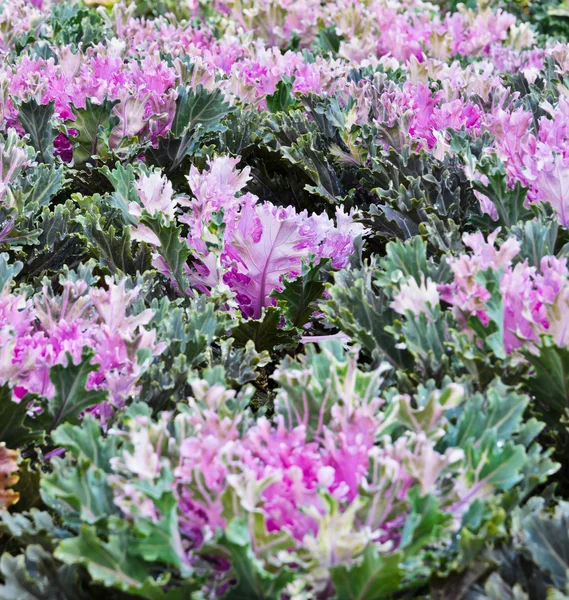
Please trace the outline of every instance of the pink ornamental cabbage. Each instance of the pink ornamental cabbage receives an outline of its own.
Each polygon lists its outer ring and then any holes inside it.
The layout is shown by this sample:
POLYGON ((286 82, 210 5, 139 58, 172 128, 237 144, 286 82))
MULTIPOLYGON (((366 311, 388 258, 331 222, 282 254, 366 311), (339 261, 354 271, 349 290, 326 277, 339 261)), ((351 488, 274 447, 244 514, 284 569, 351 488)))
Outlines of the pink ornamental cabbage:
POLYGON ((569 188, 567 184, 569 172, 569 129, 567 125, 569 114, 569 100, 562 95, 555 107, 546 102, 542 103, 541 108, 547 113, 539 121, 539 127, 536 132, 531 126, 533 118, 530 112, 520 108, 513 110, 499 108, 494 112, 485 116, 485 120, 496 138, 495 145, 497 154, 504 163, 507 173, 512 184, 517 181, 528 187, 528 202, 547 202, 551 204, 563 226, 569 225, 569 188))
MULTIPOLYGON (((24 56, 15 71, 8 75, 9 91, 15 98, 25 100, 33 94, 41 105, 54 100, 56 115, 61 119, 71 121, 75 119, 73 109, 84 109, 88 98, 95 104, 101 103, 105 97, 111 100, 121 100, 112 111, 119 120, 109 139, 112 149, 118 147, 123 139, 137 136, 155 141, 158 134, 163 133, 169 128, 175 111, 175 85, 177 78, 175 71, 164 63, 156 53, 147 55, 140 66, 137 60, 125 60, 121 55, 124 51, 124 44, 115 40, 107 46, 99 46, 95 49, 73 50, 68 46, 53 49, 58 59, 24 56)), ((12 111, 12 117, 16 116, 17 111, 12 111)))
POLYGON ((135 316, 128 316, 128 310, 139 292, 138 287, 127 292, 124 280, 117 284, 107 277, 106 281, 107 289, 88 287, 84 281, 68 281, 63 284, 63 295, 54 297, 47 287, 32 300, 27 300, 24 295, 13 295, 5 287, 0 298, 0 334, 1 348, 0 385, 8 384, 12 387, 14 401, 19 402, 28 393, 36 393, 51 398, 56 391, 49 377, 50 368, 57 364, 67 365, 68 353, 75 364, 79 363, 84 347, 92 348, 95 353, 93 364, 100 364, 98 370, 90 374, 87 384, 88 389, 104 389, 109 391, 109 402, 116 406, 123 406, 126 399, 137 392, 137 381, 148 365, 138 363, 137 352, 144 347, 155 356, 164 351, 164 344, 156 342, 156 332, 145 328, 153 316, 152 311, 146 310, 135 316))
POLYGON ((287 528, 295 538, 300 539, 309 531, 316 532, 316 521, 298 509, 308 506, 322 507, 321 500, 318 496, 318 489, 323 485, 329 487, 334 479, 326 476, 326 466, 317 443, 307 441, 305 426, 299 426, 289 431, 285 426, 283 419, 279 416, 275 427, 265 418, 260 419, 254 427, 248 430, 243 443, 245 451, 242 459, 247 469, 253 471, 257 480, 269 478, 270 484, 262 491, 263 510, 266 514, 268 531, 276 531, 287 528))
POLYGON ((532 174, 528 176, 532 189, 530 196, 533 201, 542 201, 549 202, 556 212, 561 224, 565 227, 569 224, 569 157, 558 154, 554 154, 546 161, 540 169, 535 168, 532 174))
MULTIPOLYGON (((282 288, 283 276, 294 277, 300 273, 302 261, 312 254, 317 258, 330 258, 335 269, 346 266, 356 237, 364 232, 363 225, 354 222, 353 213, 347 214, 339 207, 336 212, 336 223, 324 214, 309 216, 307 210, 297 214, 293 207, 284 208, 275 206, 269 202, 259 203, 257 197, 249 193, 239 195, 248 182, 250 169, 236 170, 239 159, 221 156, 207 162, 209 169, 201 172, 192 167, 188 180, 194 198, 187 203, 189 210, 178 217, 179 222, 189 225, 188 243, 193 250, 196 258, 189 276, 191 284, 202 292, 218 284, 221 280, 234 291, 241 309, 248 318, 260 318, 263 307, 270 305, 270 293, 282 288), (213 215, 223 209, 224 233, 209 229, 213 215), (220 247, 216 252, 207 250, 210 243, 220 247)), ((168 268, 163 262, 159 265, 162 272, 168 274, 168 268)))
POLYGON ((325 215, 313 215, 309 217, 307 211, 296 213, 293 207, 281 208, 267 202, 261 205, 244 204, 235 229, 228 231, 223 259, 228 268, 223 280, 237 293, 237 300, 247 316, 259 319, 263 307, 270 303, 269 296, 273 291, 282 289, 283 276, 294 277, 300 273, 302 261, 312 254, 319 258, 330 258, 334 267, 341 268, 347 265, 349 256, 353 250, 353 241, 363 230, 363 226, 353 223, 351 215, 347 215, 341 208, 337 210, 338 227, 325 215))
POLYGON ((179 448, 179 463, 173 472, 176 477, 182 511, 186 516, 185 520, 186 531, 194 531, 199 538, 198 530, 205 526, 214 527, 223 526, 224 520, 222 516, 221 497, 227 488, 227 479, 232 466, 240 463, 241 449, 239 444, 240 430, 244 416, 241 411, 231 412, 227 407, 229 402, 233 401, 238 394, 233 390, 228 390, 221 384, 210 385, 204 380, 193 380, 192 387, 194 396, 188 399, 190 412, 179 419, 184 421, 185 429, 188 433, 179 448))
POLYGON ((563 346, 569 341, 567 320, 569 295, 569 272, 566 259, 558 259, 553 256, 545 256, 540 262, 539 268, 530 266, 526 261, 513 265, 513 260, 519 253, 519 241, 509 237, 498 250, 494 244, 499 231, 497 230, 485 241, 481 233, 465 236, 465 244, 473 249, 473 255, 463 254, 453 259, 450 264, 455 279, 451 284, 438 286, 441 299, 452 305, 454 314, 465 327, 467 317, 475 314, 486 327, 490 320, 485 306, 490 299, 490 292, 477 281, 477 275, 486 269, 501 270, 500 290, 504 312, 504 344, 506 351, 510 353, 524 346, 532 350, 539 341, 539 335, 551 334, 558 345, 563 346))
MULTIPOLYGON (((195 398, 189 398, 189 410, 176 418, 176 430, 183 437, 174 439, 167 426, 168 416, 164 414, 159 424, 138 416, 127 439, 130 449, 113 461, 115 502, 130 519, 145 516, 154 520, 157 510, 148 501, 152 496, 139 493, 158 477, 162 468, 173 468, 184 559, 192 563, 192 551, 196 550, 232 517, 261 514, 269 532, 282 532, 289 535, 290 550, 298 549, 312 554, 314 540, 327 533, 328 497, 340 504, 342 514, 347 514, 349 506, 358 506, 357 526, 367 528, 373 542, 388 544, 389 551, 397 549, 409 507, 409 491, 418 487, 423 495, 435 494, 442 509, 453 516, 455 526, 473 499, 490 493, 493 487, 484 481, 473 483, 465 476, 465 454, 460 448, 448 448, 443 454, 435 449, 448 424, 444 413, 462 400, 462 391, 459 385, 439 403, 440 394, 436 391, 429 400, 430 411, 415 407, 408 396, 397 396, 386 407, 372 381, 365 390, 360 379, 365 377, 352 362, 348 366, 336 364, 326 381, 331 382, 325 398, 332 404, 318 422, 317 428, 301 423, 299 414, 287 425, 282 414, 273 424, 264 418, 247 422, 245 413, 227 407, 237 393, 220 385, 198 381, 193 384, 195 398), (395 420, 403 427, 392 430, 395 420), (388 435, 389 430, 398 431, 397 436, 388 435), (362 494, 369 500, 364 507, 362 494)), ((297 397, 315 392, 319 384, 310 378, 313 367, 308 365, 297 374, 304 380, 297 397)), ((315 414, 307 418, 313 424, 315 414)))
POLYGON ((187 177, 190 189, 194 197, 189 204, 190 211, 179 218, 180 222, 187 224, 190 228, 189 235, 191 244, 201 249, 205 249, 203 242, 211 240, 202 238, 207 234, 207 227, 213 215, 223 209, 226 226, 230 228, 234 226, 239 208, 250 196, 237 196, 246 185, 250 178, 250 166, 239 171, 235 168, 241 159, 227 156, 221 156, 208 160, 208 169, 201 172, 193 165, 187 177))
POLYGON ((208 407, 199 409, 194 402, 190 401, 194 411, 187 419, 194 428, 195 434, 185 439, 180 448, 180 463, 175 472, 180 488, 180 506, 192 527, 214 529, 223 525, 221 498, 229 485, 235 485, 243 477, 266 482, 261 493, 261 500, 269 532, 287 528, 298 541, 308 532, 317 533, 317 522, 300 509, 313 505, 322 511, 323 505, 318 491, 324 487, 339 499, 356 497, 360 480, 367 474, 368 454, 375 441, 374 433, 382 415, 360 422, 353 413, 340 417, 336 433, 325 430, 326 440, 323 444, 308 441, 304 424, 288 429, 280 416, 274 426, 263 417, 240 438, 236 427, 239 422, 227 417, 221 418, 208 407))
MULTIPOLYGON (((175 196, 171 182, 157 170, 146 174, 142 174, 134 185, 140 202, 129 202, 127 207, 130 214, 135 220, 139 220, 144 210, 151 215, 163 215, 167 221, 173 221, 179 205, 186 205, 184 197, 175 196)), ((146 242, 154 246, 160 246, 160 241, 147 225, 139 224, 132 227, 131 234, 133 239, 146 242)))
POLYGON ((174 472, 179 486, 180 507, 187 520, 186 528, 198 540, 201 527, 211 530, 224 526, 221 499, 230 487, 241 486, 240 482, 247 480, 263 482, 260 499, 269 531, 289 530, 298 541, 309 531, 317 533, 317 522, 303 512, 303 508, 314 505, 321 512, 324 508, 319 490, 326 489, 338 499, 352 500, 357 496, 359 483, 367 474, 368 455, 376 440, 376 433, 384 418, 377 409, 381 403, 377 398, 363 401, 357 397, 351 400, 352 406, 336 407, 332 411, 334 432, 325 427, 322 441, 308 441, 306 424, 286 427, 283 417, 278 417, 274 425, 264 418, 260 419, 241 436, 238 428, 243 417, 242 413, 228 413, 225 403, 236 395, 218 384, 209 387, 205 382, 195 382, 193 386, 197 400, 189 399, 191 411, 183 418, 191 434, 180 445, 180 463, 174 472))
POLYGON ((301 224, 303 215, 297 215, 292 207, 286 208, 276 207, 269 203, 254 207, 247 203, 243 208, 239 218, 237 228, 229 233, 226 247, 225 258, 231 266, 224 279, 237 294, 237 298, 243 310, 249 317, 259 318, 271 292, 280 287, 283 275, 293 276, 300 273, 302 259, 307 258, 311 248, 315 249, 315 232, 310 229, 303 231, 301 224))
POLYGON ((159 213, 164 215, 168 219, 173 221, 178 202, 174 199, 173 188, 171 182, 159 172, 155 171, 147 175, 142 174, 134 186, 137 192, 142 206, 134 202, 129 203, 128 208, 130 213, 137 218, 141 216, 143 208, 151 215, 159 213))

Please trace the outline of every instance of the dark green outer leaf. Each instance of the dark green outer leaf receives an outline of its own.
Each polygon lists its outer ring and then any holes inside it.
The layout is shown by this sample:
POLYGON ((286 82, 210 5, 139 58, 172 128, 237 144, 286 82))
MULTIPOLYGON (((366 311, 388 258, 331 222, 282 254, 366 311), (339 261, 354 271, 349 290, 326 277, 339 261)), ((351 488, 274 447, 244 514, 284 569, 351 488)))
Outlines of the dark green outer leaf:
POLYGON ((330 570, 336 593, 335 600, 382 600, 389 597, 391 593, 397 591, 404 575, 401 565, 403 558, 403 553, 398 552, 388 555, 380 555, 373 546, 369 546, 365 552, 361 564, 350 569, 344 566, 334 567, 330 570))
POLYGON ((8 448, 15 449, 20 448, 30 442, 43 438, 43 432, 37 430, 33 430, 24 424, 27 414, 27 409, 28 401, 24 399, 19 403, 12 401, 12 391, 6 386, 0 387, 0 442, 5 443, 8 448))
POLYGON ((14 557, 7 553, 3 554, 0 563, 0 571, 4 579, 4 585, 0 585, 0 599, 5 600, 82 600, 88 598, 80 588, 78 571, 76 567, 59 564, 48 552, 38 545, 31 545, 26 549, 25 553, 14 557))
POLYGON ((270 352, 285 347, 296 347, 299 339, 298 330, 291 329, 285 330, 280 327, 282 315, 278 308, 273 306, 268 306, 264 311, 262 316, 259 320, 251 319, 242 322, 232 331, 232 335, 237 342, 244 345, 250 340, 254 342, 256 350, 260 352, 265 350, 270 352))
POLYGON ((224 597, 224 600, 281 600, 283 588, 293 579, 293 572, 283 567, 277 574, 271 574, 264 569, 261 562, 257 560, 251 548, 248 527, 244 521, 238 520, 232 520, 225 531, 221 542, 231 553, 233 567, 238 577, 238 584, 231 588, 224 597))
POLYGON ((536 407, 542 406, 546 409, 541 411, 543 417, 550 423, 558 424, 560 417, 564 416, 569 406, 569 350, 555 345, 551 339, 545 338, 538 356, 527 351, 524 355, 534 368, 534 372, 528 380, 529 389, 535 396, 538 401, 536 407))
POLYGON ((182 86, 178 87, 178 97, 176 101, 176 111, 171 130, 175 136, 181 136, 186 130, 194 128, 197 124, 201 124, 205 131, 208 131, 215 127, 224 116, 230 112, 230 106, 226 103, 220 90, 217 89, 212 92, 207 91, 202 85, 198 85, 195 91, 190 88, 186 88, 182 86))
POLYGON ((55 102, 52 101, 47 104, 39 105, 34 97, 23 103, 19 106, 19 120, 27 134, 29 135, 33 146, 38 153, 39 160, 44 163, 49 163, 53 162, 53 153, 54 149, 53 144, 57 133, 52 124, 55 102))
POLYGON ((277 298, 278 305, 282 308, 287 324, 296 327, 302 327, 310 318, 311 314, 315 311, 316 307, 314 303, 321 298, 324 290, 323 270, 330 261, 325 259, 316 264, 308 265, 303 262, 301 273, 299 276, 291 280, 284 278, 283 284, 285 288, 279 292, 273 292, 271 296, 277 298))
POLYGON ((86 408, 105 401, 108 392, 101 390, 93 390, 87 391, 85 388, 89 374, 97 370, 97 366, 90 364, 94 354, 93 349, 85 348, 82 355, 82 359, 79 365, 74 365, 71 354, 67 353, 68 366, 57 365, 50 370, 50 378, 56 389, 55 396, 47 402, 47 415, 42 415, 41 421, 49 423, 46 429, 50 432, 63 422, 76 419, 86 408))
POLYGON ((558 519, 550 519, 538 514, 533 514, 524 524, 524 533, 531 553, 535 561, 545 570, 551 573, 555 585, 560 588, 565 588, 567 581, 567 574, 569 570, 569 518, 565 515, 558 519))

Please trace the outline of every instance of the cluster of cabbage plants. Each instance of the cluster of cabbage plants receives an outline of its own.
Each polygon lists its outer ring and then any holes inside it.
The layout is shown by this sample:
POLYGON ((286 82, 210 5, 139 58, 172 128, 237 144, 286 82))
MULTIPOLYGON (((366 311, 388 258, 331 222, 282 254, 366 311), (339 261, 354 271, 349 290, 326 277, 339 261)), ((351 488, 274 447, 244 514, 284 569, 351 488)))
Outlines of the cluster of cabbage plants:
POLYGON ((421 0, 6 0, 0 7, 0 600, 406 600, 560 600, 569 597, 569 58, 567 11, 561 3, 431 3, 421 0))

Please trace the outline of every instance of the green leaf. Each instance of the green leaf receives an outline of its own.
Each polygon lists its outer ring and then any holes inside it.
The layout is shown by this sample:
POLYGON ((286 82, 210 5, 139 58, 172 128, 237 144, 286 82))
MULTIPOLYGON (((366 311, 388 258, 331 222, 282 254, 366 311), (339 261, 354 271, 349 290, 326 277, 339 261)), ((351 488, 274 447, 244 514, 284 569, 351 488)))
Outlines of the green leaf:
POLYGON ((449 363, 446 344, 447 328, 444 314, 437 305, 428 315, 422 312, 417 315, 407 310, 406 318, 401 327, 402 341, 408 350, 415 358, 417 367, 426 378, 435 377, 440 373, 445 371, 449 363))
POLYGON ((108 268, 113 273, 121 272, 136 277, 137 271, 141 272, 150 268, 151 252, 147 246, 134 244, 131 238, 130 227, 119 223, 117 227, 109 222, 110 220, 95 211, 81 214, 76 219, 83 227, 85 236, 92 246, 90 250, 92 256, 97 258, 101 265, 108 268), (133 250, 137 251, 133 257, 133 250))
POLYGON ((308 322, 312 314, 316 309, 315 302, 321 298, 324 290, 324 278, 325 268, 330 261, 328 258, 317 263, 309 264, 303 263, 300 275, 294 278, 283 277, 283 290, 271 293, 271 297, 276 298, 278 306, 282 311, 288 326, 301 327, 308 322))
POLYGON ((178 518, 178 501, 172 492, 166 492, 155 503, 162 517, 155 522, 149 519, 138 519, 135 523, 135 530, 139 534, 131 544, 132 554, 143 557, 145 561, 152 563, 158 562, 172 565, 180 570, 184 569, 180 558, 184 553, 180 534, 178 518))
MULTIPOLYGON (((31 442, 43 439, 43 432, 39 430, 33 429, 24 424, 27 417, 27 411, 28 401, 25 399, 19 403, 13 402, 11 389, 3 385, 0 389, 0 442, 5 443, 8 448, 19 448, 31 442)), ((27 424, 30 424, 31 419, 27 419, 27 424)))
POLYGON ((178 291, 183 295, 187 295, 190 286, 186 271, 186 266, 187 260, 191 253, 187 243, 182 237, 182 229, 172 224, 164 224, 164 220, 161 214, 150 215, 145 211, 139 221, 150 228, 157 236, 160 241, 160 246, 155 249, 164 260, 170 268, 173 277, 178 287, 178 291))
POLYGON ((54 554, 56 558, 67 564, 79 564, 85 566, 94 580, 102 583, 108 587, 112 587, 153 600, 162 596, 160 588, 161 584, 148 575, 148 565, 140 558, 132 555, 129 551, 129 540, 125 535, 110 534, 106 542, 97 537, 94 527, 83 525, 77 537, 65 540, 60 543, 54 554))
POLYGON ((176 136, 181 136, 188 130, 193 129, 200 124, 204 131, 211 131, 217 128, 222 118, 230 112, 231 108, 229 104, 225 102, 223 95, 219 89, 209 92, 200 84, 195 90, 182 86, 178 87, 178 96, 176 100, 176 110, 171 129, 172 133, 176 136))
POLYGON ((166 137, 159 137, 158 142, 158 147, 149 149, 149 157, 152 163, 162 168, 168 173, 174 172, 182 163, 186 156, 194 154, 198 148, 201 140, 200 133, 190 130, 184 133, 181 137, 175 137, 170 131, 166 137))
POLYGON ((18 108, 19 110, 18 117, 25 131, 30 137, 33 146, 38 153, 40 162, 47 163, 53 163, 54 140, 57 134, 52 122, 54 111, 55 102, 52 101, 46 104, 39 105, 34 97, 29 100, 21 103, 18 108))
MULTIPOLYGON (((521 498, 526 497, 539 485, 545 482, 554 474, 560 470, 561 465, 550 458, 554 450, 553 448, 549 448, 544 452, 539 444, 534 443, 529 448, 527 452, 527 459, 526 464, 522 470, 522 482, 519 488, 521 498)), ((535 430, 542 431, 544 424, 533 419, 530 419, 528 429, 532 430, 530 425, 535 424, 535 430)))
POLYGON ((331 53, 332 54, 338 53, 343 37, 338 35, 336 26, 329 26, 318 30, 315 42, 311 45, 314 51, 324 55, 331 53))
POLYGON ((555 254, 555 247, 559 226, 557 219, 550 217, 527 221, 518 227, 514 227, 513 231, 520 240, 520 258, 527 258, 530 265, 539 268, 543 257, 555 254))
POLYGON ((440 424, 440 420, 443 412, 462 404, 463 400, 463 391, 461 387, 452 384, 440 391, 438 390, 430 390, 420 385, 420 393, 415 395, 413 400, 407 397, 401 397, 397 405, 397 421, 408 429, 419 434, 423 433, 428 436, 434 432, 440 424))
POLYGON ((252 550, 247 522, 243 519, 234 519, 228 525, 221 536, 220 543, 231 552, 231 560, 233 568, 238 578, 238 583, 226 593, 223 600, 280 600, 284 587, 293 580, 294 575, 292 571, 282 566, 276 574, 270 573, 263 567, 263 563, 256 558, 252 550))
POLYGON ((34 216, 39 208, 50 204, 52 200, 61 189, 63 182, 63 167, 45 164, 40 164, 33 168, 27 175, 23 183, 22 188, 14 191, 14 199, 20 213, 27 216, 34 216))
POLYGON ((52 5, 50 18, 48 22, 53 31, 52 38, 54 45, 59 46, 71 45, 76 47, 80 45, 84 48, 104 42, 111 33, 105 25, 105 21, 98 12, 89 7, 82 4, 69 4, 65 3, 52 5))
POLYGON ((569 581, 568 575, 569 569, 569 516, 565 514, 558 514, 553 517, 548 517, 539 513, 534 513, 523 521, 523 533, 528 548, 535 562, 543 569, 551 574, 556 587, 564 589, 569 581))
POLYGON ((530 401, 528 396, 517 393, 503 384, 500 380, 495 380, 487 389, 485 394, 474 394, 463 405, 463 410, 454 430, 451 430, 447 444, 463 447, 470 440, 476 442, 482 438, 485 432, 492 430, 496 437, 496 441, 501 443, 510 439, 521 428, 524 413, 530 401))
POLYGON ((204 362, 207 348, 219 337, 225 335, 233 322, 226 313, 217 310, 216 305, 205 294, 189 299, 189 307, 182 308, 167 298, 162 298, 159 302, 155 299, 151 306, 155 313, 152 325, 156 327, 159 339, 166 339, 170 343, 166 353, 173 359, 181 354, 186 357, 188 366, 197 367, 204 362))
POLYGON ((299 334, 298 330, 290 329, 284 330, 280 326, 282 315, 278 308, 274 306, 270 306, 263 309, 263 313, 260 319, 250 319, 241 321, 239 325, 232 330, 232 337, 239 343, 245 345, 249 340, 253 341, 255 347, 258 352, 267 351, 274 351, 285 348, 292 348, 297 346, 299 341, 299 334))
POLYGON ((87 260, 84 241, 80 236, 74 235, 70 235, 60 239, 56 238, 54 245, 51 249, 45 249, 41 252, 37 253, 34 259, 27 264, 26 274, 28 279, 37 278, 38 282, 42 280, 43 276, 52 276, 66 267, 75 267, 79 265, 83 259, 87 260))
POLYGON ((148 153, 153 163, 171 173, 181 165, 185 157, 196 151, 204 134, 214 131, 221 132, 226 128, 220 122, 232 109, 225 101, 223 95, 219 89, 209 92, 200 83, 195 90, 182 86, 178 87, 178 96, 176 100, 176 110, 170 132, 164 137, 158 137, 158 148, 152 148, 148 153))
POLYGON ((64 423, 51 433, 54 444, 63 447, 79 461, 88 461, 95 467, 101 469, 107 473, 113 473, 109 460, 117 454, 118 438, 114 436, 103 437, 99 422, 93 415, 87 414, 81 420, 80 426, 69 423, 64 423))
POLYGON ((389 308, 389 299, 380 286, 376 285, 377 271, 373 263, 358 270, 344 270, 334 273, 334 285, 326 284, 329 299, 318 305, 326 315, 328 321, 353 338, 371 355, 387 361, 394 367, 403 368, 410 363, 410 355, 396 347, 397 341, 387 328, 393 326, 394 314, 389 308))
MULTIPOLYGON (((430 600, 442 600, 470 598, 467 594, 469 590, 473 585, 494 567, 489 561, 482 561, 476 562, 474 561, 465 571, 457 573, 452 573, 450 577, 440 578, 435 578, 431 581, 430 600)), ((529 598, 522 596, 509 597, 501 595, 495 598, 483 598, 486 600, 529 600, 529 598)), ((482 598, 476 598, 476 600, 483 600, 482 598)))
POLYGON ((6 253, 0 253, 0 291, 4 290, 6 286, 11 284, 15 276, 21 271, 23 267, 23 263, 19 262, 10 263, 10 256, 6 253))
POLYGON ((465 449, 467 461, 476 475, 474 484, 479 486, 490 485, 495 489, 502 491, 510 489, 521 480, 523 467, 527 464, 527 456, 523 446, 510 443, 506 444, 498 444, 494 431, 487 431, 479 442, 471 442, 465 449))
MULTIPOLYGON (((382 376, 386 369, 380 369, 364 372, 358 368, 357 357, 352 353, 347 353, 343 350, 341 341, 335 340, 327 340, 320 343, 318 349, 313 345, 307 345, 305 352, 294 359, 287 356, 281 362, 272 377, 279 385, 277 408, 288 428, 292 429, 300 422, 306 426, 308 440, 321 434, 321 428, 329 422, 331 417, 330 411, 333 405, 343 405, 347 398, 355 403, 357 398, 364 405, 371 401, 379 392, 383 380, 382 376)), ((386 409, 384 427, 389 421, 388 415, 391 409, 386 409)))
POLYGON ((414 554, 419 551, 432 541, 436 540, 440 538, 444 530, 453 519, 452 514, 439 511, 439 504, 435 497, 430 494, 421 498, 418 487, 410 491, 408 495, 410 503, 411 511, 405 521, 401 535, 400 547, 405 550, 406 554, 414 554))
POLYGON ((189 392, 188 385, 188 371, 203 366, 213 355, 210 349, 212 343, 221 337, 225 337, 234 322, 226 311, 219 310, 225 299, 216 299, 203 295, 183 299, 184 307, 180 306, 182 299, 171 301, 167 298, 154 299, 150 307, 155 313, 151 326, 156 328, 158 339, 168 340, 168 347, 153 363, 142 377, 141 399, 150 404, 155 408, 179 401, 186 397, 189 392))
POLYGON ((79 571, 76 567, 60 564, 44 549, 39 545, 31 545, 26 548, 25 553, 14 557, 7 553, 3 554, 0 560, 0 571, 4 580, 4 584, 0 586, 0 599, 5 600, 80 600, 89 598, 82 589, 80 584, 79 571))
POLYGON ((57 526, 52 515, 46 511, 33 508, 29 511, 21 512, 15 512, 3 511, 0 515, 0 532, 8 534, 17 541, 18 545, 22 546, 26 546, 30 544, 40 543, 47 548, 55 541, 71 536, 71 534, 66 530, 57 526))
POLYGON ((20 498, 17 505, 19 511, 24 511, 41 506, 40 485, 40 470, 38 465, 32 465, 31 459, 25 459, 19 463, 18 481, 12 488, 15 492, 19 494, 20 498))
POLYGON ((109 101, 106 97, 101 103, 95 103, 87 96, 85 109, 72 108, 76 120, 68 122, 67 126, 78 131, 77 136, 71 138, 73 149, 73 158, 76 165, 82 164, 96 156, 103 158, 110 156, 110 151, 106 142, 113 129, 119 122, 119 118, 113 115, 113 109, 120 100, 109 101))
POLYGON ((476 562, 482 555, 489 541, 507 533, 504 526, 506 519, 506 511, 498 505, 480 500, 474 500, 462 518, 461 527, 454 535, 453 543, 459 550, 459 564, 467 568, 476 562))
POLYGON ((41 248, 53 250, 57 243, 61 243, 68 236, 80 230, 79 224, 74 219, 77 207, 72 200, 68 200, 65 204, 57 204, 51 209, 45 206, 39 216, 39 228, 42 230, 38 240, 41 248))
POLYGON ((257 352, 252 341, 248 341, 243 348, 233 348, 234 339, 220 340, 221 354, 220 361, 224 368, 226 379, 240 386, 256 380, 258 375, 257 369, 265 367, 270 361, 270 356, 267 351, 257 352))
POLYGON ((486 301, 485 310, 489 318, 489 322, 487 326, 483 325, 478 316, 472 316, 468 319, 468 323, 474 330, 489 349, 491 349, 498 358, 506 359, 506 353, 504 343, 504 313, 503 300, 501 290, 501 281, 502 271, 489 268, 485 271, 479 272, 476 276, 476 281, 481 285, 487 289, 490 294, 490 298, 486 301))
POLYGON ((306 190, 324 199, 330 204, 337 204, 342 193, 341 183, 334 168, 328 159, 328 154, 318 141, 317 137, 310 132, 299 136, 291 146, 281 148, 281 153, 285 159, 302 170, 315 185, 304 186, 306 190))
POLYGON ((405 555, 401 552, 397 552, 385 555, 379 554, 376 547, 372 544, 366 548, 360 564, 350 569, 344 565, 333 567, 330 571, 336 594, 335 600, 383 600, 398 590, 404 575, 402 564, 405 555))
POLYGON ((279 112, 287 112, 290 106, 294 104, 294 99, 291 92, 292 92, 294 77, 283 76, 283 77, 277 84, 275 94, 267 95, 266 98, 267 106, 270 112, 274 113, 279 112))
POLYGON ((95 352, 89 348, 84 348, 81 361, 78 365, 74 364, 71 354, 67 353, 67 365, 56 365, 50 369, 50 379, 56 389, 54 397, 46 402, 46 411, 40 416, 41 422, 46 423, 46 428, 50 433, 61 423, 65 421, 75 421, 85 409, 106 400, 107 394, 106 390, 86 390, 85 388, 89 374, 97 370, 97 366, 90 364, 95 352))
POLYGON ((137 222, 136 218, 131 215, 128 206, 131 202, 138 203, 138 195, 136 189, 133 185, 135 181, 135 168, 131 165, 124 166, 117 162, 112 172, 106 165, 100 169, 100 172, 110 181, 114 188, 114 192, 110 195, 110 205, 120 210, 126 223, 134 226, 137 222))
POLYGON ((565 416, 569 407, 569 349, 562 347, 558 347, 550 337, 543 337, 541 346, 537 355, 529 351, 524 353, 525 357, 533 367, 533 371, 528 378, 527 385, 536 399, 535 407, 546 421, 553 425, 558 425, 561 417, 565 416))
POLYGON ((523 187, 518 180, 513 186, 509 185, 504 166, 496 157, 490 157, 479 162, 476 168, 488 178, 488 184, 483 184, 479 181, 474 182, 474 188, 479 192, 485 195, 494 203, 498 216, 498 221, 494 226, 503 226, 510 229, 520 221, 524 221, 533 217, 532 212, 525 205, 528 188, 523 187))
POLYGON ((87 462, 83 461, 76 465, 66 458, 62 460, 52 460, 53 471, 41 478, 41 496, 46 505, 50 507, 58 513, 66 525, 75 528, 82 523, 94 524, 107 519, 113 515, 119 515, 120 511, 114 503, 113 493, 107 481, 105 471, 92 466, 87 462))
POLYGON ((92 415, 85 415, 80 425, 62 424, 52 434, 53 442, 67 450, 64 459, 51 459, 52 470, 41 479, 41 491, 44 502, 62 516, 63 520, 71 526, 78 526, 80 522, 95 523, 121 512, 113 501, 113 494, 106 476, 112 473, 111 460, 117 454, 118 440, 117 436, 103 437, 99 423, 92 415))
POLYGON ((383 270, 385 274, 381 276, 382 282, 384 279, 391 281, 394 274, 398 272, 403 274, 406 278, 413 277, 420 286, 422 279, 429 278, 438 283, 444 281, 446 273, 445 269, 435 265, 431 261, 427 261, 427 245, 418 235, 405 242, 399 240, 388 243, 385 249, 385 257, 382 258, 379 265, 383 270))

